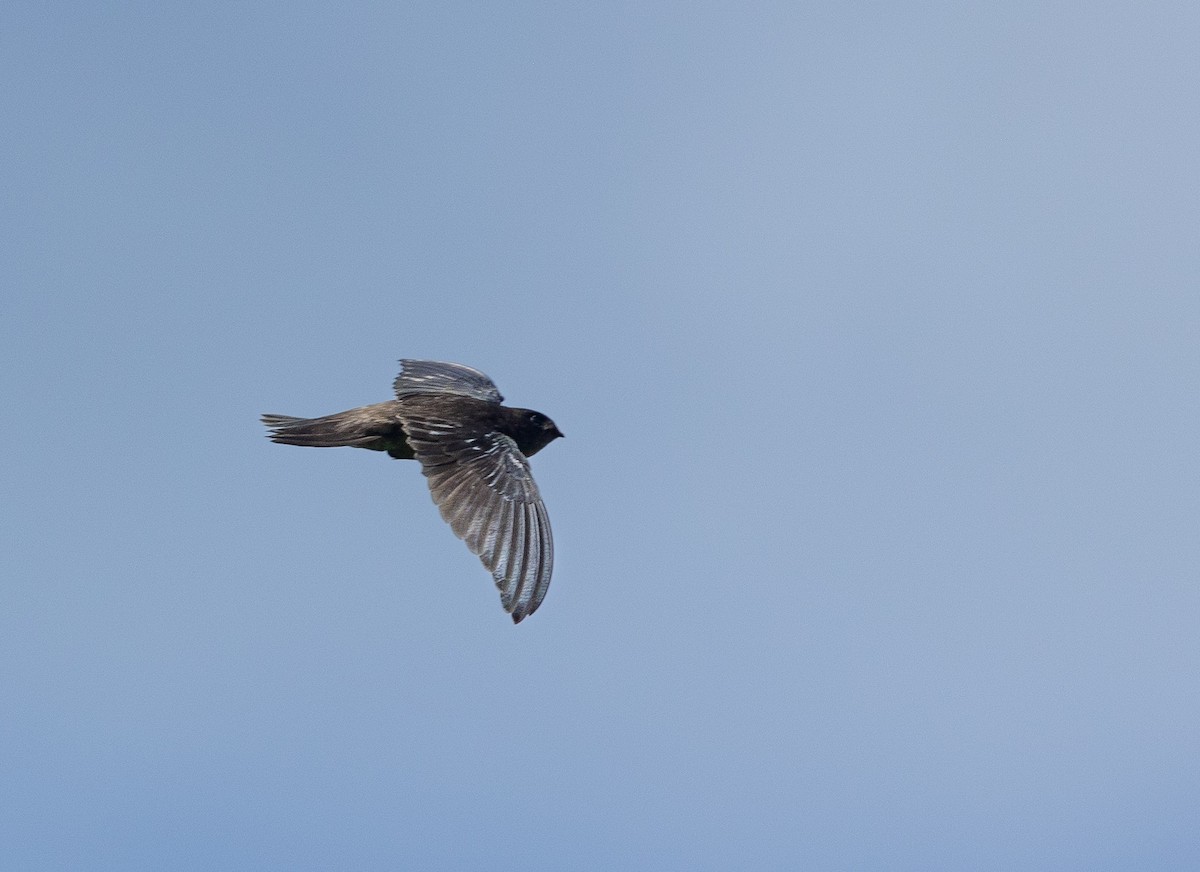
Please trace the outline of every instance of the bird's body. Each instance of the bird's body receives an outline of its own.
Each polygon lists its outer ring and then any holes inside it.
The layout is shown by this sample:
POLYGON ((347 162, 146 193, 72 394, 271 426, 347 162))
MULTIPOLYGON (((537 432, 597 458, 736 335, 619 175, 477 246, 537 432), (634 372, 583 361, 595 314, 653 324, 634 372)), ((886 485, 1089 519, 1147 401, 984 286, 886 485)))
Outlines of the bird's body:
POLYGON ((549 521, 526 459, 562 434, 548 417, 532 410, 502 406, 503 399, 488 376, 459 364, 403 359, 401 375, 394 382, 397 399, 318 418, 262 415, 273 442, 316 447, 351 446, 386 452, 395 459, 418 459, 443 517, 489 570, 501 592, 502 604, 517 623, 536 609, 546 594, 552 572, 553 546, 549 521))
POLYGON ((401 399, 374 404, 319 418, 307 419, 276 415, 263 415, 263 422, 277 431, 270 436, 277 443, 318 447, 351 446, 386 452, 395 459, 415 459, 416 455, 409 442, 403 423, 403 417, 416 414, 455 419, 466 425, 499 432, 511 437, 525 456, 529 458, 561 433, 547 431, 539 419, 530 424, 529 415, 540 415, 529 410, 506 407, 494 403, 465 397, 418 394, 401 399))

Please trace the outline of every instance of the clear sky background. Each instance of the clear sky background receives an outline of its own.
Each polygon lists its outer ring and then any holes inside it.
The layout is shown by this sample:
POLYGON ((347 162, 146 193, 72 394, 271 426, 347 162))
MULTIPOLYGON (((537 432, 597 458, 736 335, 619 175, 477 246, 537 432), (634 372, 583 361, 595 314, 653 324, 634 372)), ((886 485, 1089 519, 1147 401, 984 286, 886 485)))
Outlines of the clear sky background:
POLYGON ((0 869, 505 869, 1188 870, 1200 868, 1200 14, 1196 3, 12 3, 0 15, 0 385, 0 530, 0 869), (533 460, 559 548, 554 582, 540 612, 514 628, 484 570, 439 519, 417 466, 363 451, 301 449, 268 443, 258 414, 318 415, 387 399, 400 356, 462 361, 490 374, 510 402, 549 413, 567 435, 533 460))

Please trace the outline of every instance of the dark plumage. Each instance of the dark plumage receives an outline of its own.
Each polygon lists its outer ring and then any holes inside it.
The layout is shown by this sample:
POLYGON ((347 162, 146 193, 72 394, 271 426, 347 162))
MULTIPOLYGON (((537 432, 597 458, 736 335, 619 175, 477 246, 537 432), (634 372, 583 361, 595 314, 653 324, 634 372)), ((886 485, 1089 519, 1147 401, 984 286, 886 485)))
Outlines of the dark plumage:
POLYGON ((538 609, 550 584, 553 562, 553 544, 549 521, 527 459, 562 434, 550 419, 537 411, 501 406, 503 398, 491 380, 481 372, 459 364, 405 359, 393 386, 398 399, 313 419, 264 414, 261 421, 273 430, 268 436, 277 443, 321 447, 350 446, 387 452, 393 458, 418 460, 443 518, 493 575, 505 609, 517 623, 538 609))

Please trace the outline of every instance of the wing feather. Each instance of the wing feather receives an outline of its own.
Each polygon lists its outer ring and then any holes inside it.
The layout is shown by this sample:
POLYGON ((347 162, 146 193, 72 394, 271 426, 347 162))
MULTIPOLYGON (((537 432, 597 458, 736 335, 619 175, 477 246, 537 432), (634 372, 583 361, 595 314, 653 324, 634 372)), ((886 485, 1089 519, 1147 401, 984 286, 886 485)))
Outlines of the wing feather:
POLYGON ((427 360, 402 359, 401 372, 394 381, 393 388, 398 398, 416 394, 455 394, 498 404, 504 401, 496 386, 488 376, 478 370, 461 364, 427 360))
POLYGON ((504 608, 517 623, 535 611, 546 594, 553 568, 553 542, 549 520, 527 459, 509 436, 494 430, 481 433, 423 406, 400 412, 409 441, 427 479, 432 496, 442 516, 494 578, 504 608))

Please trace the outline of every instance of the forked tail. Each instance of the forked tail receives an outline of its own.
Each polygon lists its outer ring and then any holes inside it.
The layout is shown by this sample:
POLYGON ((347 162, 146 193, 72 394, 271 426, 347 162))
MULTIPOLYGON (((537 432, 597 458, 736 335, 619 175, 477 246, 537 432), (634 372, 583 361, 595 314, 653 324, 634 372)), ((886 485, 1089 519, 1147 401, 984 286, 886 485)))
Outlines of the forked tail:
POLYGON ((379 434, 367 432, 361 420, 349 413, 340 413, 332 415, 309 419, 282 415, 264 414, 260 420, 272 430, 268 437, 275 443, 316 447, 331 447, 350 446, 375 448, 380 440, 379 434))

